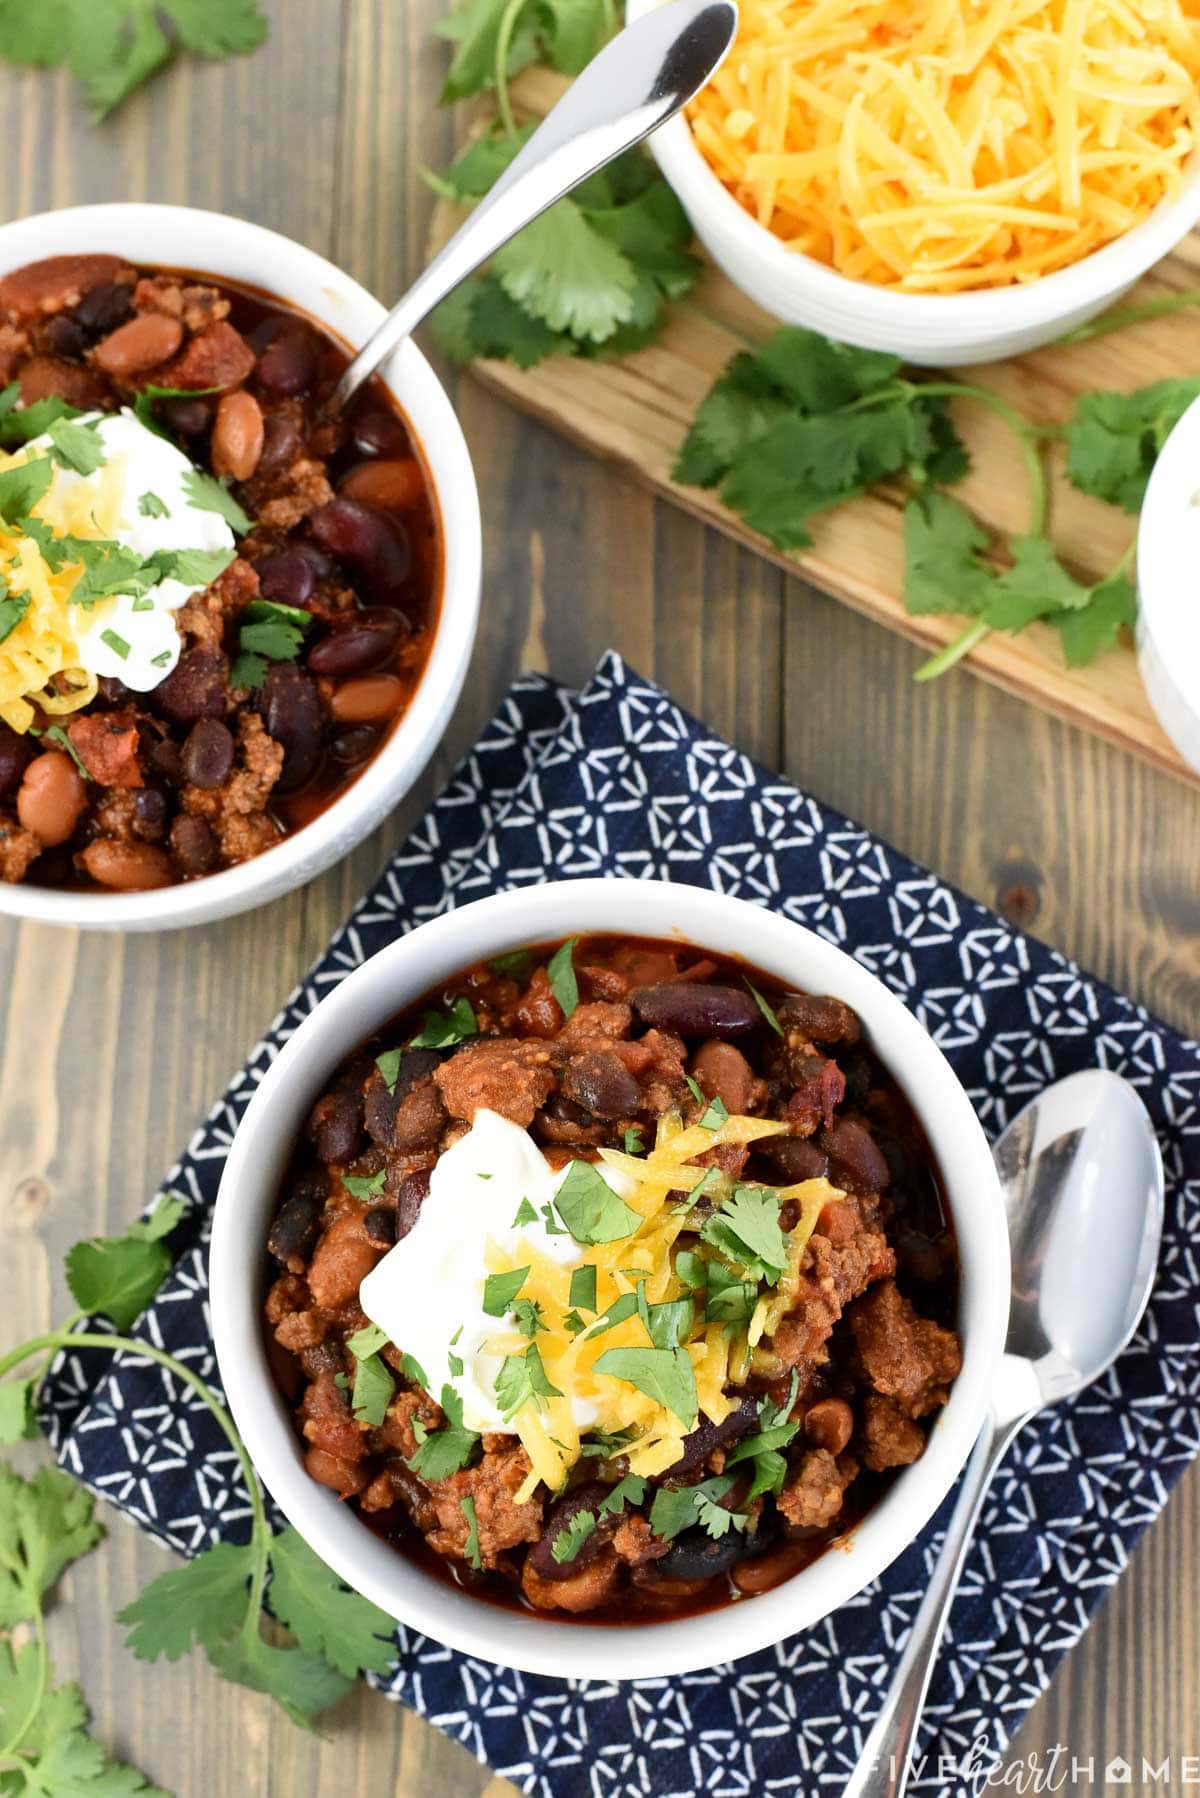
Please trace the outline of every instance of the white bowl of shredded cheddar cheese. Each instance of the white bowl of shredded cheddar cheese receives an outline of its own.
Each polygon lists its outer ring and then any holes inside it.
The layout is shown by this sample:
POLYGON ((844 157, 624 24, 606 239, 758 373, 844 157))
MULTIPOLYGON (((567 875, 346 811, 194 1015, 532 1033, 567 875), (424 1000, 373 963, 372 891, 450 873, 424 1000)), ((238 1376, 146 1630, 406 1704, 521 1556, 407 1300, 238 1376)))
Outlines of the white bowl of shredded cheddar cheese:
MULTIPOLYGON (((252 1459, 274 1500, 310 1544, 345 1581, 408 1627, 485 1661, 536 1673, 611 1680, 666 1676, 716 1665, 782 1642, 859 1594, 920 1533, 952 1486, 980 1429, 1006 1334, 1010 1287, 1008 1242, 1001 1190, 988 1146, 968 1097, 927 1030, 870 971, 815 934, 774 913, 712 891, 651 880, 607 879, 531 885, 480 901, 422 924, 349 975, 295 1031, 261 1081, 239 1127, 224 1172, 215 1213, 210 1262, 212 1322, 223 1387, 252 1459), (304 1444, 271 1370, 261 1312, 268 1236, 282 1181, 317 1094, 347 1057, 423 996, 485 959, 562 938, 566 932, 670 939, 752 962, 789 988, 838 996, 857 1013, 871 1048, 912 1106, 937 1164, 954 1225, 960 1273, 958 1328, 964 1363, 924 1450, 845 1538, 773 1590, 696 1615, 604 1627, 485 1601, 398 1552, 305 1469, 304 1444)), ((517 1126, 479 1111, 472 1131, 442 1153, 415 1228, 360 1286, 360 1305, 398 1334, 418 1338, 431 1367, 442 1368, 453 1345, 471 1418, 483 1429, 496 1421, 467 1361, 477 1350, 463 1265, 477 1283, 481 1255, 501 1253, 485 1232, 486 1211, 463 1201, 478 1167, 539 1201, 550 1192, 551 1177, 517 1126), (404 1260, 419 1253, 428 1297, 382 1271, 404 1260)), ((605 1157, 609 1173, 628 1173, 628 1204, 645 1206, 647 1178, 677 1187, 679 1168, 655 1171, 657 1152, 640 1163, 618 1153, 605 1157)), ((596 1387, 573 1418, 564 1409, 551 1436, 589 1422, 606 1401, 596 1387)), ((529 1236, 520 1247, 548 1282, 566 1278, 551 1246, 534 1256, 529 1236)), ((612 1241, 613 1259, 628 1254, 627 1242, 612 1241)), ((680 1155, 689 1147, 685 1131, 674 1140, 680 1155)), ((657 1463, 673 1465, 678 1443, 657 1463)))
MULTIPOLYGON (((918 6, 907 0, 742 0, 738 40, 714 82, 652 140, 653 152, 712 257, 736 285, 781 321, 933 367, 989 361, 1040 347, 1106 308, 1176 245, 1200 219, 1200 13, 1191 0, 1096 6, 1088 0, 949 0, 918 6)), ((631 18, 649 10, 656 0, 629 0, 631 18)))

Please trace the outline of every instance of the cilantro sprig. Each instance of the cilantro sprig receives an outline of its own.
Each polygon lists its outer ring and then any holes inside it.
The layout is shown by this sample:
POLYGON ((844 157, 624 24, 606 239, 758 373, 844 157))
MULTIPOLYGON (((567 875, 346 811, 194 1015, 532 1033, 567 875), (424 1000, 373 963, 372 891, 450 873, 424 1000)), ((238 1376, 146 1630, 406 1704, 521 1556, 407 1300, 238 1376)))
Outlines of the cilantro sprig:
MULTIPOLYGON (((185 1219, 185 1201, 167 1193, 150 1215, 121 1234, 76 1244, 67 1257, 67 1282, 79 1309, 71 1318, 0 1357, 0 1442, 14 1442, 36 1434, 36 1392, 53 1358, 67 1347, 73 1355, 118 1353, 155 1364, 209 1412, 230 1446, 249 1496, 250 1532, 246 1543, 216 1542, 190 1562, 161 1575, 120 1613, 132 1652, 141 1659, 175 1659, 199 1645, 223 1677, 271 1695, 303 1726, 343 1696, 359 1671, 386 1672, 395 1659, 392 1620, 345 1587, 291 1528, 276 1532, 268 1520, 255 1471, 226 1407, 195 1370, 151 1342, 124 1333, 153 1297, 172 1263, 165 1239, 185 1219), (260 1628, 264 1599, 292 1640, 267 1639, 260 1628)), ((100 1540, 91 1497, 60 1470, 46 1467, 27 1480, 0 1463, 0 1785, 15 1792, 95 1794, 97 1798, 166 1798, 133 1769, 117 1764, 86 1730, 87 1713, 78 1686, 53 1684, 44 1625, 46 1598, 66 1567, 100 1540), (32 1638, 16 1648, 11 1632, 24 1622, 35 1625, 32 1638)), ((366 1361, 382 1342, 358 1342, 366 1361)))

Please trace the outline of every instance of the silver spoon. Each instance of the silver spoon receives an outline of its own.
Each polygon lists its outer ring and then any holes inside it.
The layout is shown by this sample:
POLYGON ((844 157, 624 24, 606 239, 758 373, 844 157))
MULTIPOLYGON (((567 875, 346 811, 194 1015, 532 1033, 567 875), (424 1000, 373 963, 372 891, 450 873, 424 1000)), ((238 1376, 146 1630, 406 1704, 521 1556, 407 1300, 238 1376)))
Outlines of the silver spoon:
POLYGON ((1049 1087, 1014 1119, 996 1144, 995 1157, 1004 1193, 1012 1253, 1012 1303, 1007 1339, 985 1425, 970 1459, 945 1541, 879 1718, 866 1741, 843 1798, 901 1798, 907 1786, 909 1762, 936 1654, 991 1478, 1018 1431, 1042 1409, 1077 1393, 1099 1377, 1128 1343, 1146 1306, 1155 1275, 1164 1216, 1161 1156, 1146 1111, 1131 1085, 1109 1071, 1086 1070, 1049 1087))
POLYGON ((582 71, 502 176, 393 309, 346 370, 331 398, 330 410, 343 409, 357 390, 437 304, 522 228, 591 175, 663 124, 703 87, 722 62, 734 39, 739 15, 734 0, 673 0, 621 31, 582 71))

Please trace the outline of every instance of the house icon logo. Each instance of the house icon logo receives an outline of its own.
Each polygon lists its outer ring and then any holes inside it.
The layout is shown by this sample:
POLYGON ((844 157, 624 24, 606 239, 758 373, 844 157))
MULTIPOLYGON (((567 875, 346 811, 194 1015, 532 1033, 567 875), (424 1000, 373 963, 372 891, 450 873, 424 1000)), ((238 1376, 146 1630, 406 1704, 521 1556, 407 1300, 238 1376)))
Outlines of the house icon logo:
POLYGON ((1120 1758, 1114 1758, 1105 1769, 1105 1785, 1130 1785, 1132 1781, 1132 1770, 1128 1762, 1120 1758))

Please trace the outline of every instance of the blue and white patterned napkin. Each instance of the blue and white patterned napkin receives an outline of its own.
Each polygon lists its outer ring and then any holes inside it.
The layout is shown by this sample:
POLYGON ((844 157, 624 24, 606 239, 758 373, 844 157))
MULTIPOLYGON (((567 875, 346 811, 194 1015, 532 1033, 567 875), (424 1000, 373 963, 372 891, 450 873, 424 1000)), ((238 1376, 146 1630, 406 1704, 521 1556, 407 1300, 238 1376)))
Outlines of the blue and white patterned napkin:
MULTIPOLYGON (((1090 1064, 1113 1068, 1140 1089, 1161 1138, 1169 1185, 1166 1235, 1156 1296, 1136 1341, 1103 1382, 1023 1435, 995 1485, 934 1678, 915 1791, 959 1798, 1012 1735, 1200 1446, 1200 1112, 1200 1050, 1136 1006, 721 741, 610 653, 580 694, 538 676, 521 679, 451 784, 297 990, 164 1182, 192 1204, 174 1239, 176 1268, 137 1329, 217 1383, 207 1312, 206 1232, 224 1158, 250 1094, 283 1041, 328 990, 367 957, 423 920, 494 890, 560 877, 658 877, 716 888, 782 912, 847 949, 898 993, 943 1047, 992 1135, 1045 1083, 1090 1064)), ((474 1661, 401 1629, 395 1674, 377 1683, 538 1798, 756 1798, 840 1790, 874 1716, 921 1597, 941 1533, 936 1524, 863 1596, 777 1649, 693 1675, 618 1686, 524 1675, 474 1661)), ((209 1417, 170 1375, 149 1365, 68 1352, 46 1386, 44 1421, 63 1466, 185 1555, 246 1530, 247 1500, 232 1456, 209 1417)))

